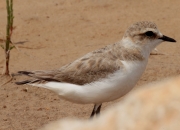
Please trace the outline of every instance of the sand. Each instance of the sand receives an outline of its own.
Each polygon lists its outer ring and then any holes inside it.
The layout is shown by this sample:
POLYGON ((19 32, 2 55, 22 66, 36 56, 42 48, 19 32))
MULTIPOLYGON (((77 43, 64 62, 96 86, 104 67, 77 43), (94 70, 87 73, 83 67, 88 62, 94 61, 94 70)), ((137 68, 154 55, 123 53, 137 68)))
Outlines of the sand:
MULTIPOLYGON (((134 1, 112 0, 97 0, 99 1, 91 0, 72 0, 68 1, 58 0, 40 0, 36 1, 28 0, 14 0, 14 28, 12 40, 20 50, 14 49, 11 52, 10 67, 10 72, 14 73, 20 70, 46 70, 57 69, 66 64, 91 51, 112 43, 119 41, 122 37, 125 31, 132 23, 143 20, 154 21, 158 26, 160 30, 163 34, 172 37, 178 41, 175 43, 171 43, 165 42, 158 47, 158 52, 164 55, 152 55, 150 56, 148 65, 146 71, 135 87, 168 77, 175 76, 180 74, 180 57, 179 53, 180 47, 179 41, 180 37, 180 25, 179 27, 180 19, 179 15, 180 13, 180 1, 176 0, 172 1, 160 1, 150 0, 144 1, 138 0, 134 1)), ((0 130, 34 130, 51 121, 68 117, 76 117, 81 119, 85 119, 89 118, 93 105, 84 105, 74 104, 70 102, 59 99, 58 95, 48 90, 25 85, 23 86, 18 86, 13 83, 17 80, 16 79, 0 87, 0 130)), ((0 40, 6 37, 6 0, 0 2, 0 40)), ((4 52, 0 47, 0 72, 3 72, 4 66, 4 52)), ((110 103, 103 104, 102 114, 105 109, 109 106, 111 106, 120 101, 120 99, 110 103)), ((0 77, 0 81, 1 85, 4 81, 4 77, 0 77)))

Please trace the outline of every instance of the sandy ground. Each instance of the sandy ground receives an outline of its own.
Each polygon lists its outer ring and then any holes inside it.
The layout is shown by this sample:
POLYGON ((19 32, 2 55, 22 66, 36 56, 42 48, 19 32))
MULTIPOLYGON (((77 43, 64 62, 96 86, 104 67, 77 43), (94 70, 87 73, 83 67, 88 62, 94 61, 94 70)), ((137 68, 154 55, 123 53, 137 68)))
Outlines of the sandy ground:
MULTIPOLYGON (((162 33, 176 39, 178 43, 163 43, 158 48, 159 52, 165 55, 151 55, 149 61, 146 71, 136 86, 138 86, 162 79, 163 78, 178 75, 180 74, 180 57, 179 53, 180 47, 179 41, 180 37, 180 16, 179 18, 180 10, 180 1, 176 0, 172 1, 164 1, 148 0, 144 1, 138 0, 134 1, 112 0, 83 0, 72 0, 68 1, 62 0, 40 0, 36 1, 28 0, 14 0, 14 23, 15 29, 13 33, 13 42, 18 46, 19 50, 13 49, 11 53, 10 68, 11 73, 15 73, 19 70, 48 70, 58 68, 93 50, 97 49, 120 40, 128 26, 135 22, 145 20, 154 21, 158 26, 162 33)), ((59 99, 59 96, 48 90, 24 85, 25 86, 18 86, 14 84, 14 80, 9 83, 0 87, 0 130, 34 130, 51 121, 67 117, 75 117, 83 119, 87 119, 91 112, 93 105, 81 105, 75 104, 59 99)), ((1 0, 0 3, 0 39, 5 38, 6 30, 6 2, 1 0)), ((2 49, 0 49, 0 72, 3 72, 4 60, 4 53, 2 49)), ((107 103, 103 105, 103 110, 119 101, 118 100, 111 103, 107 103)), ((4 81, 1 76, 0 83, 4 81)))

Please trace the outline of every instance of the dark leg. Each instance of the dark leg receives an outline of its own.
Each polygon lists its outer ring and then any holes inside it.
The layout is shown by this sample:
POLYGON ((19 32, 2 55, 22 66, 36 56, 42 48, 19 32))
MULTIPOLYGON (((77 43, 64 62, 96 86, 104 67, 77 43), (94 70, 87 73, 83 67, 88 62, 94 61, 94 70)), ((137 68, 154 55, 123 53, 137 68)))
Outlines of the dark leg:
POLYGON ((96 115, 99 115, 100 113, 101 108, 102 104, 95 104, 92 112, 90 118, 92 118, 96 115))
POLYGON ((95 104, 92 112, 90 118, 93 118, 94 117, 96 105, 95 104))
POLYGON ((102 104, 100 104, 97 109, 96 112, 96 116, 100 115, 100 112, 102 104))

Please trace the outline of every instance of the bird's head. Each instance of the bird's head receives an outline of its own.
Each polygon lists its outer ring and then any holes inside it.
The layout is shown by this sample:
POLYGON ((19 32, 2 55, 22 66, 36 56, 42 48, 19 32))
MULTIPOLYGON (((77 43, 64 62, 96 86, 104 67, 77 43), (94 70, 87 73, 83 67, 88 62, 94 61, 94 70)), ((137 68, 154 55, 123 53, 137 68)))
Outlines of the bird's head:
POLYGON ((128 44, 130 44, 130 46, 135 46, 140 47, 144 49, 145 48, 150 50, 148 51, 151 51, 158 45, 164 41, 171 42, 176 42, 175 40, 162 34, 158 29, 155 23, 147 21, 141 21, 143 22, 138 22, 130 26, 125 33, 123 39, 130 42, 125 42, 128 44))

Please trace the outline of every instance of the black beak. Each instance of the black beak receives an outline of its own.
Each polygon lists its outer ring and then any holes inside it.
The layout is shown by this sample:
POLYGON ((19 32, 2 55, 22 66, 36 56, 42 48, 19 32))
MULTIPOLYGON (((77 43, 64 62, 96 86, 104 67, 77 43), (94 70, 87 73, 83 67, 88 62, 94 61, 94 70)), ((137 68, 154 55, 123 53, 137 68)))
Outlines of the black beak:
POLYGON ((175 42, 177 41, 172 38, 165 36, 164 34, 163 37, 158 38, 161 39, 165 41, 171 42, 175 42))

